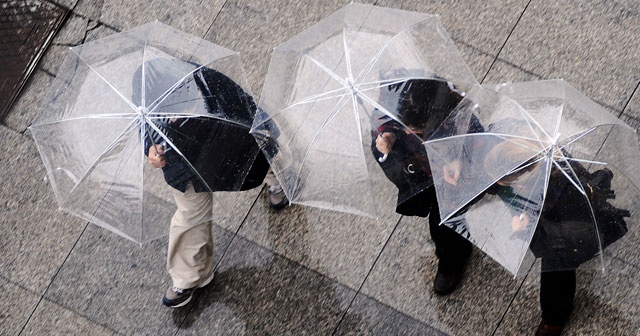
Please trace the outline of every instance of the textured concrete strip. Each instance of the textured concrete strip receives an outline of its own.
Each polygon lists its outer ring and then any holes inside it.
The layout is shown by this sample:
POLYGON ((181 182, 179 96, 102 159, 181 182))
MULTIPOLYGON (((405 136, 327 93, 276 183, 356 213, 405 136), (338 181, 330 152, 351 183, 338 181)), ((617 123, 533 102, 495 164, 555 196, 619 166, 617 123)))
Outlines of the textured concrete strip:
POLYGON ((624 120, 628 124, 636 130, 640 130, 640 80, 634 91, 634 93, 628 105, 627 105, 620 118, 624 120))
MULTIPOLYGON (((350 2, 346 0, 335 0, 319 2, 311 1, 293 0, 279 1, 275 7, 273 1, 265 0, 234 0, 227 1, 207 34, 206 39, 240 52, 242 57, 254 96, 259 97, 270 60, 272 49, 281 43, 335 11, 341 8, 350 2)), ((359 1, 363 3, 373 3, 373 1, 359 1)))
POLYGON ((104 326, 90 320, 78 313, 55 304, 47 300, 43 300, 39 304, 30 321, 22 332, 22 335, 76 335, 115 336, 120 334, 104 326))
MULTIPOLYGON (((173 335, 188 312, 188 308, 175 310, 162 306, 161 301, 164 291, 172 284, 166 269, 166 259, 167 239, 161 239, 145 244, 141 247, 108 231, 92 225, 87 230, 62 268, 46 294, 46 298, 58 305, 83 315, 88 320, 125 335, 141 334, 158 335, 173 335)), ((215 227, 214 234, 215 248, 214 259, 219 260, 232 238, 230 233, 215 227)))
POLYGON ((435 247, 430 238, 427 219, 416 217, 404 217, 363 286, 362 293, 397 310, 402 313, 439 330, 452 334, 477 335, 489 335, 495 329, 517 290, 521 280, 514 279, 502 268, 479 250, 475 249, 460 288, 450 296, 440 297, 433 292, 432 286, 437 268, 437 260, 435 256, 435 247))
POLYGON ((183 1, 167 1, 161 0, 141 1, 102 0, 98 1, 84 0, 78 4, 77 13, 107 25, 121 31, 156 20, 169 25, 175 28, 197 36, 203 36, 220 10, 225 1, 220 0, 210 1, 189 0, 183 1))
MULTIPOLYGON (((232 243, 217 270, 214 283, 203 291, 181 329, 179 335, 329 335, 335 328, 341 315, 345 311, 355 292, 319 274, 275 254, 237 236, 232 243)), ((358 320, 360 316, 350 316, 358 320)))
POLYGON ((478 55, 496 55, 516 23, 518 18, 527 5, 528 0, 512 0, 508 1, 498 0, 485 1, 481 3, 474 1, 456 1, 452 0, 434 1, 404 0, 400 1, 390 0, 376 1, 377 5, 416 11, 438 15, 448 33, 457 44, 461 52, 465 55, 471 69, 480 81, 488 69, 493 57, 489 60, 484 60, 478 55))
POLYGON ((394 308, 381 303, 362 294, 358 294, 355 300, 350 307, 345 319, 342 320, 335 334, 336 335, 394 335, 417 336, 442 336, 449 335, 429 325, 421 322, 402 313, 394 308))
POLYGON ((640 71, 640 37, 640 4, 636 1, 608 1, 592 0, 588 1, 572 0, 571 1, 551 2, 532 1, 525 14, 499 57, 547 79, 562 78, 594 100, 619 113, 632 93, 639 79, 637 75, 640 71))
POLYGON ((25 289, 17 284, 9 282, 4 277, 0 279, 0 290, 3 294, 4 298, 4 303, 0 308, 0 335, 17 335, 29 318, 36 306, 41 296, 25 289))
POLYGON ((59 211, 51 187, 45 178, 46 174, 36 148, 30 137, 15 132, 0 125, 0 141, 4 149, 0 152, 0 179, 4 182, 4 186, 0 191, 0 203, 3 215, 0 221, 0 250, 3 256, 0 260, 0 267, 3 271, 3 276, 12 282, 16 283, 36 293, 41 293, 47 287, 53 276, 68 254, 84 227, 84 222, 59 211))
MULTIPOLYGON (((640 286, 636 280, 640 267, 626 264, 617 261, 611 265, 611 270, 604 274, 599 271, 579 271, 577 275, 577 284, 576 297, 574 303, 574 311, 563 335, 635 335, 640 327, 640 317, 637 313, 637 303, 640 299, 640 286)), ((497 331, 496 336, 520 334, 531 334, 540 321, 540 311, 538 303, 539 287, 539 275, 530 273, 522 289, 514 301, 511 309, 507 312, 503 323, 497 331)))
POLYGON ((278 212, 271 211, 265 201, 258 201, 238 234, 292 260, 296 261, 331 278, 353 289, 359 288, 396 224, 399 216, 394 214, 382 217, 378 220, 369 218, 302 206, 290 206, 278 212))

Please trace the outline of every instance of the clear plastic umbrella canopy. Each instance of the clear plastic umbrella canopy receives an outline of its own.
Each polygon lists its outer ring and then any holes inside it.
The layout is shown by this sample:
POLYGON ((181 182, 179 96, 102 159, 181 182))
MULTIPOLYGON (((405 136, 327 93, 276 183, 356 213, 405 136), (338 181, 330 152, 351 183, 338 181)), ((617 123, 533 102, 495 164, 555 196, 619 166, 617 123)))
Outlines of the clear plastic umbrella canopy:
MULTIPOLYGON (((457 90, 464 90, 474 85, 476 81, 436 16, 427 14, 352 3, 335 12, 274 49, 262 93, 258 111, 251 130, 261 144, 290 202, 350 213, 376 217, 381 213, 395 210, 397 190, 385 176, 372 152, 372 133, 381 119, 394 120, 405 126, 399 108, 399 95, 394 88, 411 80, 441 80, 457 90)), ((420 185, 412 188, 416 193, 429 186, 430 182, 423 180, 420 185)))
MULTIPOLYGON (((246 164, 228 168, 227 178, 233 183, 223 183, 206 166, 206 156, 233 145, 243 133, 255 144, 248 132, 256 108, 248 92, 238 53, 159 23, 153 22, 106 38, 70 48, 66 57, 36 119, 30 128, 45 166, 49 180, 61 209, 137 242, 143 242, 168 234, 169 220, 176 209, 171 193, 179 176, 189 178, 199 191, 238 190, 259 149, 240 151, 246 155, 246 164), (150 144, 164 150, 168 168, 155 169, 149 164, 147 156, 150 144), (228 131, 213 131, 223 124, 228 131)), ((214 216, 224 216, 225 204, 216 197, 214 216)))
POLYGON ((425 144, 431 166, 443 223, 463 235, 514 275, 526 274, 536 259, 541 258, 541 271, 583 268, 604 268, 634 232, 637 220, 640 179, 640 155, 635 130, 560 79, 474 87, 465 97, 450 116, 425 144))

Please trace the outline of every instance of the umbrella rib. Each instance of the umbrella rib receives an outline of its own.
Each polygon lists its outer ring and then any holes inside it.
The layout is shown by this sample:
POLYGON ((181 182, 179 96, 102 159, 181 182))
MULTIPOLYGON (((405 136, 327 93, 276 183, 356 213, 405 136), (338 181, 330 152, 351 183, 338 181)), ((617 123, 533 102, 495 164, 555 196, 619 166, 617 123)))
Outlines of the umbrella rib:
POLYGON ((346 83, 343 78, 339 77, 337 74, 320 62, 313 57, 305 53, 304 57, 308 58, 322 70, 341 84, 341 85, 346 86, 346 83))
MULTIPOLYGON (((320 94, 315 95, 307 97, 295 103, 290 105, 283 109, 284 110, 300 105, 310 103, 314 103, 319 101, 338 98, 344 96, 351 95, 347 92, 344 92, 344 88, 340 88, 333 90, 327 91, 320 94), (332 94, 337 93, 334 95, 332 94)), ((357 87, 354 84, 354 90, 363 95, 364 92, 382 88, 383 87, 403 82, 409 79, 430 79, 430 77, 411 77, 407 79, 396 79, 392 81, 383 80, 379 81, 375 81, 358 84, 357 87), (372 84, 376 86, 368 86, 372 84), (366 84, 366 88, 362 89, 366 84)), ((371 102, 374 100, 369 100, 367 101, 371 102)))
POLYGON ((354 119, 356 124, 357 130, 358 128, 359 143, 363 144, 362 131, 362 126, 359 119, 359 111, 357 101, 357 96, 356 92, 353 92, 352 95, 351 100, 353 109, 352 110, 354 115, 354 119))
MULTIPOLYGON (((564 112, 564 104, 562 104, 560 110, 556 124, 554 132, 555 132, 554 135, 559 136, 558 131, 559 133, 560 126, 564 112)), ((565 100, 566 102, 566 89, 563 85, 563 93, 562 91, 563 96, 562 98, 564 102, 565 100)))
POLYGON ((202 66, 199 66, 187 73, 179 80, 171 86, 153 102, 150 105, 147 109, 147 110, 152 111, 170 95, 178 86, 182 85, 187 78, 194 73, 202 68, 202 66))
MULTIPOLYGON (((587 130, 578 136, 574 139, 559 147, 560 148, 556 151, 561 153, 561 150, 570 145, 581 139, 594 131, 598 127, 592 127, 591 129, 587 130)), ((578 162, 582 162, 594 164, 606 165, 609 163, 599 161, 595 161, 584 159, 579 159, 562 155, 562 156, 565 160, 569 160, 578 162)))
MULTIPOLYGON (((448 220, 452 217, 458 212, 466 206, 466 203, 459 206, 453 210, 447 215, 442 217, 441 224, 448 220)), ((484 193, 488 189, 493 186, 495 182, 493 182, 480 188, 480 191, 476 193, 473 197, 468 199, 474 199, 484 193)), ((513 173, 543 160, 544 158, 539 159, 528 164, 528 165, 515 170, 510 171, 504 174, 501 178, 505 176, 513 173)), ((441 160, 445 161, 442 156, 438 155, 441 160)), ((437 156, 437 151, 436 154, 437 156)))
MULTIPOLYGON (((576 173, 569 163, 566 164, 574 176, 576 176, 576 179, 580 186, 577 186, 576 184, 560 166, 554 161, 553 161, 556 165, 570 181, 585 198, 585 199, 590 211, 591 217, 595 223, 594 228, 596 232, 596 238, 598 242, 599 251, 603 251, 602 244, 600 237, 600 233, 598 227, 598 223, 589 197, 586 193, 579 180, 576 173)), ((604 273, 604 265, 605 265, 603 253, 600 253, 600 259, 602 267, 604 273)), ((567 161, 566 155, 562 157, 567 161)))
MULTIPOLYGON (((180 157, 184 159, 184 163, 185 161, 189 167, 202 182, 204 179, 186 157, 180 150, 171 140, 165 133, 152 122, 151 122, 145 117, 144 123, 149 126, 162 137, 163 140, 167 142, 167 143, 180 157)), ((212 192, 211 187, 204 183, 209 192, 212 192)))
POLYGON ((111 114, 107 115, 86 115, 82 116, 63 119, 51 121, 49 122, 36 125, 32 125, 32 127, 48 126, 66 122, 70 121, 74 121, 92 119, 130 119, 135 120, 137 116, 130 114, 111 114))
POLYGON ((203 118, 219 120, 225 122, 245 128, 250 128, 245 124, 236 120, 226 119, 214 115, 208 114, 191 114, 171 113, 155 112, 153 113, 159 116, 151 116, 145 115, 145 119, 149 120, 164 119, 168 117, 179 118, 203 118))
POLYGON ((382 55, 387 49, 392 42, 408 29, 412 27, 421 23, 422 21, 415 23, 409 27, 402 30, 394 35, 384 43, 384 44, 373 57, 369 62, 363 69, 357 77, 359 79, 364 77, 369 74, 382 55))
POLYGON ((514 103, 519 107, 520 107, 519 111, 524 114, 525 118, 525 120, 529 126, 533 129, 533 127, 531 127, 531 122, 533 122, 537 128, 541 130, 547 138, 551 138, 551 137, 547 132, 529 112, 517 102, 514 99, 514 103))
MULTIPOLYGON (((500 133, 488 132, 481 132, 479 133, 472 133, 458 134, 445 137, 436 139, 430 139, 425 142, 428 143, 434 143, 443 141, 447 141, 452 139, 461 138, 471 137, 471 136, 475 137, 480 135, 485 136, 483 135, 492 136, 496 136, 504 140, 515 139, 519 139, 537 141, 541 140, 533 138, 517 135, 513 135, 509 134, 508 136, 504 134, 500 133)), ((546 148, 549 146, 542 146, 546 148)))
POLYGON ((328 126, 331 121, 335 119, 338 114, 340 110, 349 101, 345 99, 340 99, 344 102, 337 102, 336 106, 332 112, 328 115, 326 119, 315 134, 308 147, 301 161, 298 169, 297 176, 296 180, 294 184, 294 190, 296 189, 301 175, 302 169, 310 153, 312 147, 318 137, 328 126))
POLYGON ((354 90, 363 95, 364 92, 370 91, 378 89, 400 83, 403 83, 410 80, 418 80, 423 79, 425 80, 434 79, 436 78, 425 76, 413 76, 409 77, 395 79, 374 81, 364 83, 360 83, 354 86, 354 90), (363 86, 367 86, 364 89, 363 86))
MULTIPOLYGON (((542 198, 541 202, 540 213, 543 210, 546 199, 546 192, 548 189, 548 185, 550 178, 550 173, 545 173, 544 176, 544 183, 543 190, 545 190, 542 194, 542 198)), ((539 215, 538 220, 534 225, 531 231, 529 237, 528 235, 527 240, 523 241, 523 250, 528 249, 531 242, 532 237, 535 233, 537 226, 539 223, 539 215)), ((521 258, 516 269, 517 271, 521 268, 526 256, 526 253, 523 253, 521 258)), ((551 163, 548 159, 546 162, 546 172, 551 172, 550 171, 551 163)), ((532 192, 533 194, 533 189, 532 192)))
POLYGON ((77 57, 83 61, 89 69, 95 73, 98 77, 104 81, 107 85, 109 87, 120 97, 125 101, 125 103, 129 105, 134 111, 138 108, 128 99, 111 83, 100 73, 79 54, 72 47, 71 51, 75 53, 77 57))
POLYGON ((346 31, 345 27, 343 27, 342 32, 343 41, 343 45, 345 57, 345 63, 346 63, 348 78, 351 80, 352 84, 354 80, 353 76, 352 67, 350 60, 350 56, 349 49, 347 44, 346 35, 346 31))
MULTIPOLYGON (((68 193, 69 195, 73 193, 76 189, 89 175, 96 167, 97 165, 104 156, 129 132, 136 123, 136 120, 134 120, 125 127, 123 131, 115 138, 115 140, 110 143, 103 152, 99 154, 92 164, 88 167, 85 173, 68 193)), ((64 201, 61 206, 67 201, 64 201)))
MULTIPOLYGON (((551 161, 556 168, 561 171, 564 176, 573 184, 580 193, 586 196, 586 192, 581 184, 577 178, 577 176, 575 172, 569 163, 567 161, 567 165, 570 170, 575 177, 576 177, 577 181, 574 180, 574 177, 570 176, 569 175, 559 164, 556 160, 551 160, 551 161)), ((566 163, 566 158, 565 161, 566 163)))
POLYGON ((333 90, 327 91, 316 95, 307 97, 284 108, 283 110, 288 110, 286 109, 292 108, 296 106, 310 103, 314 103, 325 100, 338 98, 340 97, 349 95, 349 93, 344 93, 344 88, 340 88, 333 90))
POLYGON ((388 46, 389 42, 397 35, 395 35, 383 45, 368 63, 356 77, 355 81, 359 80, 358 81, 362 78, 366 77, 370 72, 388 46))
MULTIPOLYGON (((572 144, 577 141, 586 136, 594 131, 597 127, 593 127, 587 130, 586 130, 581 134, 574 139, 573 139, 562 146, 560 147, 561 149, 572 144)), ((567 136, 566 138, 568 138, 567 136)))
MULTIPOLYGON (((179 80, 170 87, 151 104, 148 108, 148 110, 153 110, 169 96, 169 94, 173 92, 173 90, 183 83, 188 77, 203 68, 204 68, 204 65, 198 65, 194 64, 194 69, 187 73, 179 80)), ((215 61, 219 61, 228 58, 233 57, 237 54, 231 54, 229 55, 218 59, 215 61)))
POLYGON ((568 161, 573 161, 583 163, 595 164, 600 165, 608 165, 608 163, 600 161, 596 161, 584 159, 580 159, 574 158, 569 157, 564 159, 568 161))
POLYGON ((147 42, 148 42, 145 38, 144 46, 142 50, 142 61, 141 68, 142 68, 140 81, 141 79, 141 94, 142 100, 141 102, 143 106, 143 110, 146 110, 147 106, 146 105, 146 74, 147 66, 146 62, 147 42))
MULTIPOLYGON (((574 139, 559 147, 560 150, 572 144, 586 136, 594 131, 598 127, 593 127, 590 129, 585 131, 574 139)), ((606 165, 607 163, 595 161, 589 163, 593 163, 600 164, 604 164, 606 165)), ((568 159, 572 159, 576 161, 581 161, 578 159, 570 158, 568 159)), ((588 160, 584 160, 584 162, 589 162, 588 160)))
MULTIPOLYGON (((541 130, 548 139, 552 138, 547 132, 527 110, 519 103, 514 99, 508 97, 509 100, 518 107, 518 111, 524 116, 525 121, 529 127, 533 130, 534 129, 536 129, 531 126, 531 121, 536 127, 537 125, 537 129, 541 130)), ((534 139, 530 139, 530 140, 534 140, 540 142, 542 141, 538 138, 534 139)), ((533 133, 537 135, 534 131, 533 133)))
POLYGON ((402 125, 406 127, 406 126, 397 116, 392 113, 387 109, 381 105, 376 101, 372 99, 368 96, 364 94, 358 89, 354 87, 354 90, 358 93, 358 97, 359 97, 365 100, 371 104, 376 108, 395 121, 399 122, 402 125))

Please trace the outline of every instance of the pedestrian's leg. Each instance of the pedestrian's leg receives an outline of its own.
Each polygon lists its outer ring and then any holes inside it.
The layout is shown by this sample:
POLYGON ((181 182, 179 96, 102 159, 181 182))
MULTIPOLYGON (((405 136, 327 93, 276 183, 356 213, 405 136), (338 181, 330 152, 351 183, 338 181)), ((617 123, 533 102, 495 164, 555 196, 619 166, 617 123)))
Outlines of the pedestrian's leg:
POLYGON ((567 322, 572 312, 574 299, 576 288, 576 270, 570 270, 568 271, 554 271, 541 273, 540 293, 540 303, 542 314, 542 318, 545 323, 553 325, 562 326, 567 322))
POLYGON ((191 298, 194 289, 208 284, 213 279, 213 245, 211 217, 212 213, 212 195, 208 193, 197 193, 193 190, 193 186, 189 184, 185 193, 174 190, 174 198, 177 206, 177 210, 171 221, 169 236, 169 245, 167 255, 167 269, 172 279, 173 285, 167 292, 163 301, 167 306, 178 307, 186 304, 191 298))
POLYGON ((280 183, 273 171, 270 168, 265 177, 265 181, 268 187, 268 198, 270 206, 274 209, 277 210, 284 208, 288 204, 288 200, 280 183))
POLYGON ((472 251, 472 244, 466 239, 452 229, 444 225, 440 225, 440 220, 439 211, 435 197, 435 190, 433 193, 432 208, 429 215, 429 228, 432 240, 434 241, 436 249, 435 253, 439 260, 438 265, 438 271, 434 280, 434 291, 439 294, 446 295, 454 291, 463 277, 467 262, 472 251))
POLYGON ((440 225, 440 220, 439 215, 435 215, 433 210, 429 216, 429 227, 431 236, 436 248, 436 255, 446 271, 459 271, 460 269, 464 269, 472 251, 472 244, 466 239, 452 229, 444 225, 440 225))

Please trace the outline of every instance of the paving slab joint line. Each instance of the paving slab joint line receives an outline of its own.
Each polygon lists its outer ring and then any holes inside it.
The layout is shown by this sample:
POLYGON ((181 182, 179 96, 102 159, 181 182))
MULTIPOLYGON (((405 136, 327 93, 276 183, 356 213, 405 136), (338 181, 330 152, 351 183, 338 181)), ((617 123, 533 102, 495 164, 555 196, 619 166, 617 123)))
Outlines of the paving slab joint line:
POLYGON ((40 304, 45 298, 45 296, 52 284, 55 280, 66 262, 77 245, 79 241, 85 232, 89 225, 89 222, 87 222, 74 243, 65 257, 61 264, 59 265, 54 274, 51 278, 45 289, 40 296, 38 301, 29 315, 27 319, 20 330, 19 335, 21 335, 31 320, 36 311, 40 304))
POLYGON ((633 99, 637 92, 640 87, 640 80, 639 80, 628 99, 622 109, 618 115, 619 118, 622 117, 630 103, 633 99))
POLYGON ((393 236, 397 229, 401 221, 404 216, 400 216, 395 225, 392 231, 389 235, 387 239, 382 247, 361 283, 355 294, 349 303, 336 324, 334 330, 331 335, 336 335, 337 332, 341 324, 350 308, 357 297, 361 292, 362 287, 363 287, 374 268, 381 256, 383 252, 393 236))
POLYGON ((518 17, 516 21, 501 47, 499 49, 494 59, 490 65, 487 71, 480 82, 482 84, 490 72, 497 60, 500 54, 518 25, 525 13, 529 6, 531 2, 531 0, 529 0, 522 11, 518 17))
POLYGON ((490 335, 495 336, 500 327, 505 319, 515 300, 515 299, 518 295, 522 289, 526 280, 526 279, 530 274, 532 270, 534 267, 533 263, 529 268, 528 272, 526 274, 522 279, 518 288, 512 297, 509 303, 503 313, 494 330, 490 335))

